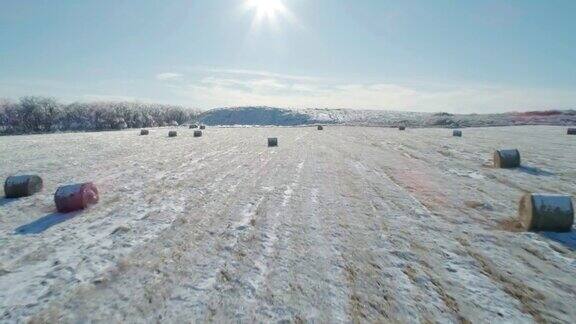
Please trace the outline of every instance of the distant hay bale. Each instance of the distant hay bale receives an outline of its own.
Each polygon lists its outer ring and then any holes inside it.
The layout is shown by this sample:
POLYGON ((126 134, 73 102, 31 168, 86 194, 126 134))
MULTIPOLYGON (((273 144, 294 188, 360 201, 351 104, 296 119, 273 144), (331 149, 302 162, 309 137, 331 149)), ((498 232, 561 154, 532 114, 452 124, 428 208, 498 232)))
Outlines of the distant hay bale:
POLYGON ((189 129, 194 129, 198 128, 198 125, 194 124, 193 124, 189 126, 189 129))
POLYGON ((462 137, 462 131, 460 130, 453 130, 453 136, 456 137, 462 137))
POLYGON ((140 132, 141 137, 143 135, 149 135, 149 130, 142 129, 140 132))
POLYGON ((177 135, 177 131, 169 131, 168 136, 171 137, 176 137, 177 135))
POLYGON ((570 128, 567 130, 567 134, 570 135, 576 135, 576 128, 570 128))
POLYGON ((522 229, 530 231, 543 231, 566 232, 570 231, 574 222, 574 209, 571 197, 565 195, 539 194, 527 193, 521 199, 519 205, 519 219, 522 229))
POLYGON ((196 137, 201 137, 202 135, 202 131, 197 130, 196 132, 195 130, 193 136, 196 137))
POLYGON ((322 125, 318 125, 317 128, 317 130, 323 130, 323 126, 322 125))
POLYGON ((519 151, 516 149, 509 149, 505 150, 498 150, 494 152, 494 168, 516 168, 520 166, 521 160, 519 151))
POLYGON ((406 130, 406 126, 400 126, 397 128, 401 131, 402 131, 406 130))
POLYGON ((58 188, 54 195, 55 204, 58 211, 64 213, 83 209, 98 202, 99 198, 98 190, 94 184, 90 182, 86 183, 76 184, 62 186, 58 188))
POLYGON ((5 180, 4 189, 6 198, 17 198, 30 196, 42 190, 43 184, 41 177, 34 175, 20 175, 18 176, 10 176, 5 180))
POLYGON ((205 125, 201 125, 198 127, 202 130, 203 130, 207 127, 205 125))
POLYGON ((278 139, 276 138, 268 138, 268 147, 277 147, 278 145, 278 139))

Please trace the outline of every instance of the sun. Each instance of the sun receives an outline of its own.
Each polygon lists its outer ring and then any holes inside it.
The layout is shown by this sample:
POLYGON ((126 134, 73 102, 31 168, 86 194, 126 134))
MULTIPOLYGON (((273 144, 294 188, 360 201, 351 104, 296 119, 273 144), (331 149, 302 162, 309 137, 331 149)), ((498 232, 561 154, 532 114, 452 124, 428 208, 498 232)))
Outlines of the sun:
POLYGON ((246 0, 246 7, 251 10, 255 12, 255 17, 257 21, 266 20, 272 21, 276 20, 277 16, 282 15, 286 12, 286 8, 282 0, 246 0))

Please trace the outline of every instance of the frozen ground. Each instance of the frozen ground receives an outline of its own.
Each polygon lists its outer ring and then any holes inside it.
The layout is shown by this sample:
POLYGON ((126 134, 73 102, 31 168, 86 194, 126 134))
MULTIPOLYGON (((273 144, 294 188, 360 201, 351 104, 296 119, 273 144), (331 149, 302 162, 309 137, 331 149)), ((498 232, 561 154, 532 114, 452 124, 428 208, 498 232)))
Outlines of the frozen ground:
POLYGON ((395 129, 328 126, 321 132, 311 128, 208 128, 202 138, 193 138, 192 130, 180 129, 178 138, 167 138, 167 129, 154 129, 149 136, 138 136, 138 131, 0 137, 0 179, 15 173, 37 173, 44 177, 45 188, 39 195, 17 200, 0 200, 0 322, 32 320, 43 322, 83 322, 88 320, 108 322, 270 321, 365 322, 573 322, 576 317, 576 234, 522 233, 514 228, 518 200, 523 192, 549 192, 576 195, 576 137, 566 135, 563 127, 538 126, 465 129, 463 138, 453 138, 447 129, 421 129, 402 132, 395 129), (101 191, 101 202, 86 211, 67 215, 55 213, 52 196, 58 185, 93 180, 101 191), (525 166, 516 170, 500 170, 489 167, 494 148, 519 148, 525 166), (266 148, 266 137, 279 137, 279 148, 266 148))

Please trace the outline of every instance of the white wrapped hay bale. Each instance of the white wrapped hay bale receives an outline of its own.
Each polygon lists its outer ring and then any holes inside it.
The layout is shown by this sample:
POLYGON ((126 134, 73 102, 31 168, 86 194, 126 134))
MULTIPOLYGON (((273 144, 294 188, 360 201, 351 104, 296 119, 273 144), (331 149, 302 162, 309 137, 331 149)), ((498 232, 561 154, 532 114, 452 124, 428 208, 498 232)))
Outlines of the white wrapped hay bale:
POLYGON ((322 125, 318 125, 317 128, 317 130, 323 130, 323 126, 322 125))
POLYGON ((574 222, 574 209, 571 197, 565 195, 543 194, 536 194, 530 193, 524 195, 521 199, 519 205, 519 219, 523 229, 531 231, 543 231, 566 232, 570 231, 574 222))
POLYGON ((404 131, 406 128, 406 126, 400 126, 397 128, 401 131, 404 131))
POLYGON ((40 176, 34 175, 19 175, 17 176, 9 176, 5 181, 4 186, 4 190, 6 198, 17 198, 30 196, 42 190, 43 182, 40 176))
POLYGON ((278 139, 276 138, 268 138, 268 147, 277 147, 278 145, 278 139))
POLYGON ((462 131, 460 130, 453 130, 453 136, 456 137, 462 137, 462 131))
POLYGON ((140 132, 141 137, 142 136, 145 135, 149 135, 149 130, 142 129, 140 132))
POLYGON ((576 128, 570 128, 567 130, 567 134, 570 135, 576 135, 576 128))
POLYGON ((76 184, 62 186, 58 188, 54 196, 56 207, 59 212, 65 213, 83 209, 98 202, 99 198, 98 190, 94 184, 90 182, 86 183, 76 184))
POLYGON ((521 160, 519 151, 516 149, 508 149, 504 150, 498 150, 494 152, 494 168, 516 168, 520 166, 521 160))
POLYGON ((176 137, 177 135, 177 131, 169 131, 168 136, 171 137, 176 137))
POLYGON ((202 131, 197 130, 196 132, 195 130, 193 136, 196 137, 202 137, 202 131))

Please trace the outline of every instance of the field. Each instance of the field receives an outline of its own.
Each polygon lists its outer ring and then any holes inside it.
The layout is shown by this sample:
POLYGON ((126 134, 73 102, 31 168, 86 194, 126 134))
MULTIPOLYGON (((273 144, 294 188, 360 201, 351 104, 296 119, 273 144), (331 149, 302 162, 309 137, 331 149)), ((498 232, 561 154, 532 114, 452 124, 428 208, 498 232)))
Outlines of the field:
POLYGON ((27 320, 77 322, 90 320, 143 322, 233 321, 404 322, 573 322, 576 314, 576 233, 529 233, 518 231, 515 222, 519 199, 524 192, 552 192, 576 196, 576 136, 566 136, 564 127, 532 126, 464 129, 462 138, 454 138, 448 129, 409 129, 404 132, 389 128, 328 126, 323 132, 312 128, 207 128, 202 138, 193 138, 192 130, 180 128, 177 138, 167 138, 168 129, 152 129, 149 136, 138 136, 139 130, 0 137, 0 180, 14 173, 35 173, 44 177, 44 191, 31 197, 16 200, 0 199, 0 322, 27 320), (101 193, 101 202, 79 213, 59 214, 54 211, 53 193, 60 184, 94 181, 101 193), (491 169, 492 151, 499 148, 519 148, 524 166, 513 170, 491 169), (273 136, 279 139, 278 148, 267 148, 266 139, 273 136))

